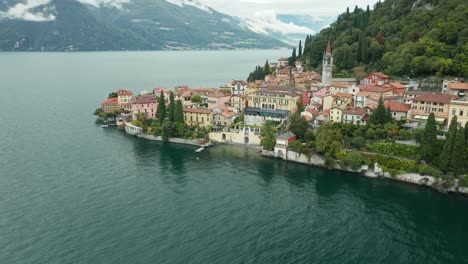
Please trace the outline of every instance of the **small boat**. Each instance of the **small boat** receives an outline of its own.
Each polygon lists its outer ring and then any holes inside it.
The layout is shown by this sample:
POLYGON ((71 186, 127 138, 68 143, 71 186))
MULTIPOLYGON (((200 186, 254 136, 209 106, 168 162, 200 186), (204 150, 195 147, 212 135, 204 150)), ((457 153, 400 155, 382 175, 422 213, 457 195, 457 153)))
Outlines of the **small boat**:
POLYGON ((104 128, 108 128, 108 125, 102 125, 99 127, 104 128))
POLYGON ((195 152, 199 153, 205 149, 202 147, 198 148, 200 149, 195 150, 195 152))

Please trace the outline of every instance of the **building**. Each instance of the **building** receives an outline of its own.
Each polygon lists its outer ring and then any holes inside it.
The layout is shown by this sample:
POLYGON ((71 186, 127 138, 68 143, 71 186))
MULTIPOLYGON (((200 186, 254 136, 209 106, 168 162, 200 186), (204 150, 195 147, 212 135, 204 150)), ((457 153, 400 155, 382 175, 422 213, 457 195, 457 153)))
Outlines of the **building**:
POLYGON ((102 111, 106 113, 109 112, 114 112, 120 110, 121 107, 118 101, 118 98, 109 98, 105 100, 102 103, 101 108, 102 106, 102 111))
POLYGON ((188 126, 192 126, 205 127, 210 126, 212 121, 213 121, 213 111, 209 109, 201 108, 184 108, 183 113, 184 111, 184 120, 186 125, 188 126))
POLYGON ((263 88, 249 94, 248 95, 248 106, 254 108, 266 109, 271 110, 285 110, 293 113, 297 111, 297 104, 300 100, 300 95, 295 87, 277 86, 275 87, 263 88))
POLYGON ((333 62, 333 54, 331 46, 331 42, 329 38, 327 45, 327 48, 323 56, 322 71, 322 85, 326 85, 327 86, 331 84, 332 82, 333 62))
POLYGON ((246 94, 247 90, 249 87, 249 83, 246 82, 241 80, 233 80, 230 85, 231 91, 231 95, 242 95, 246 94))
POLYGON ((405 104, 400 102, 392 101, 386 101, 384 104, 384 105, 386 109, 390 109, 391 113, 393 119, 397 120, 401 120, 402 118, 406 118, 409 116, 410 116, 411 105, 405 104))
POLYGON ((297 139, 295 134, 289 131, 279 135, 276 139, 276 143, 274 149, 275 154, 280 158, 286 158, 283 156, 287 154, 287 150, 289 143, 296 141, 297 139))
POLYGON ((363 119, 367 112, 365 108, 361 108, 350 106, 352 107, 347 107, 346 109, 342 110, 342 122, 345 123, 351 123, 357 125, 363 125, 366 123, 363 119))
POLYGON ((440 122, 444 122, 448 121, 449 115, 450 103, 454 96, 448 94, 432 93, 428 93, 423 95, 416 97, 412 99, 412 103, 411 112, 412 118, 417 119, 426 120, 431 112, 435 113, 436 121, 440 122))
POLYGON ((222 106, 228 105, 231 103, 230 100, 230 95, 222 93, 217 89, 214 90, 207 93, 206 94, 208 106, 208 109, 213 109, 217 107, 222 106))
POLYGON ((391 87, 384 86, 380 86, 365 84, 363 85, 358 85, 360 92, 366 92, 368 93, 370 97, 375 97, 379 98, 382 97, 393 96, 393 88, 391 87))
POLYGON ((398 82, 392 82, 388 84, 387 87, 391 87, 393 90, 393 95, 402 97, 406 91, 407 87, 404 85, 398 82))
POLYGON ((330 93, 333 95, 337 93, 346 93, 348 92, 348 88, 352 86, 351 84, 345 83, 339 83, 335 82, 330 84, 330 93))
POLYGON ((265 121, 270 120, 272 121, 283 122, 287 120, 290 112, 286 110, 275 110, 256 108, 247 107, 244 112, 244 123, 247 125, 261 126, 264 125, 265 121))
POLYGON ((118 97, 118 104, 122 106, 126 104, 130 103, 133 97, 133 95, 132 91, 121 89, 120 88, 117 92, 118 97))
POLYGON ((329 121, 333 123, 342 123, 343 109, 339 107, 333 107, 330 109, 329 116, 329 121))
POLYGON ((218 107, 213 109, 213 126, 222 127, 228 126, 228 127, 232 125, 233 122, 236 115, 233 111, 225 107, 218 107))
POLYGON ((389 83, 390 79, 389 76, 388 76, 381 72, 376 72, 372 73, 365 78, 363 80, 363 84, 372 85, 383 85, 389 83))
POLYGON ((133 98, 131 102, 132 116, 132 117, 135 121, 137 118, 136 114, 141 113, 145 113, 147 119, 156 118, 157 114, 158 107, 157 98, 153 95, 144 95, 142 96, 138 96, 133 98))
POLYGON ((283 57, 279 59, 278 60, 277 66, 279 67, 283 67, 288 66, 289 61, 288 58, 285 58, 283 57))
POLYGON ((231 96, 230 101, 231 99, 231 107, 236 113, 240 113, 244 111, 244 110, 247 106, 247 96, 245 95, 233 95, 235 96, 231 96))
POLYGON ((465 93, 468 93, 468 83, 459 82, 455 81, 444 81, 443 84, 443 92, 448 94, 462 97, 463 96, 468 95, 465 93))
POLYGON ((164 97, 166 103, 169 103, 170 97, 170 95, 171 91, 169 89, 160 87, 158 87, 153 89, 153 94, 158 97, 160 96, 161 92, 163 93, 164 97))
POLYGON ((457 121, 460 126, 464 127, 468 121, 468 96, 467 96, 460 98, 451 100, 450 106, 449 109, 449 114, 450 112, 448 124, 450 124, 451 120, 455 115, 457 117, 457 121))

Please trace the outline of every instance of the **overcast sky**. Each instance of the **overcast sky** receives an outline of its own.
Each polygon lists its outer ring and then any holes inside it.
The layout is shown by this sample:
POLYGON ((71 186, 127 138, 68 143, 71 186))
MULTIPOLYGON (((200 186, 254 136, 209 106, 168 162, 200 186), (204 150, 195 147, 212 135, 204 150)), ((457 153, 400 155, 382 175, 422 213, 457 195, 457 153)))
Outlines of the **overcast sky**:
POLYGON ((198 0, 222 12, 238 16, 244 18, 254 17, 255 13, 262 12, 269 10, 273 10, 277 14, 307 14, 316 17, 323 17, 336 16, 340 13, 345 11, 348 6, 352 12, 355 5, 364 8, 369 4, 372 10, 373 5, 379 0, 340 0, 336 1, 330 0, 198 0))

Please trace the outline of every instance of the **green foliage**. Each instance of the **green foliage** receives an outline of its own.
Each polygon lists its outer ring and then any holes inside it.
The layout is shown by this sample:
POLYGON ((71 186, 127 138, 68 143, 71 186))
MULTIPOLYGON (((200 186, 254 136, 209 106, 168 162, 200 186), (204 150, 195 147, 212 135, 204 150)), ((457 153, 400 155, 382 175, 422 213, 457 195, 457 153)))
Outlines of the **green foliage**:
POLYGON ((457 155, 459 154, 453 152, 454 145, 456 141, 457 127, 458 126, 457 122, 457 118, 458 117, 454 116, 450 124, 447 139, 441 154, 441 157, 439 167, 442 171, 447 172, 453 172, 453 165, 457 165, 451 160, 453 159, 453 155, 457 155))
POLYGON ((262 130, 261 135, 261 146, 262 144, 264 150, 273 151, 276 144, 276 141, 274 124, 270 122, 265 122, 265 124, 262 130))
POLYGON ((439 151, 437 148, 437 129, 436 124, 435 117, 434 113, 430 113, 429 117, 425 126, 424 132, 422 138, 420 151, 421 155, 421 158, 425 160, 427 162, 431 162, 437 155, 439 151))
POLYGON ((357 170, 365 163, 365 159, 362 154, 358 152, 351 151, 346 153, 345 162, 346 165, 350 167, 354 170, 357 170))
POLYGON ((398 137, 402 140, 410 140, 412 136, 412 134, 404 128, 403 128, 398 131, 398 137))
POLYGON ((169 103, 169 117, 171 122, 174 122, 175 120, 175 109, 176 105, 173 91, 170 92, 169 103))
POLYGON ((464 173, 465 171, 465 149, 466 143, 464 131, 462 128, 459 128, 455 138, 454 143, 452 150, 451 160, 451 167, 455 175, 460 175, 464 173))
POLYGON ((351 138, 351 146, 359 150, 365 145, 366 141, 363 137, 357 136, 359 137, 355 137, 351 138))
POLYGON ((111 92, 113 93, 109 93, 108 98, 108 99, 113 98, 117 98, 118 96, 117 92, 111 92))
POLYGON ((365 11, 356 7, 353 12, 345 12, 339 15, 338 20, 314 36, 307 36, 304 45, 303 61, 307 62, 307 67, 317 69, 321 64, 323 53, 326 48, 328 38, 331 36, 335 54, 337 72, 344 70, 351 69, 349 62, 344 62, 350 54, 369 71, 384 71, 389 74, 399 76, 410 75, 416 77, 434 75, 468 77, 468 30, 466 26, 468 22, 468 6, 465 0, 448 0, 444 1, 428 0, 422 1, 389 0, 376 3, 373 10, 365 11), (424 8, 427 3, 432 8, 424 8))
POLYGON ((172 122, 170 121, 169 117, 166 117, 163 122, 162 125, 162 135, 163 142, 168 142, 170 137, 172 136, 174 127, 172 122))
POLYGON ((195 103, 201 103, 202 101, 202 99, 200 95, 199 94, 195 94, 191 97, 191 101, 195 103))
POLYGON ((182 101, 180 99, 176 101, 176 103, 174 115, 174 121, 178 123, 184 123, 184 117, 182 101))
POLYGON ((297 59, 296 48, 294 47, 292 52, 292 56, 288 58, 288 65, 290 66, 294 66, 295 62, 297 59))
POLYGON ((417 173, 419 168, 417 160, 402 159, 376 154, 362 154, 370 160, 371 164, 373 164, 376 162, 382 167, 387 169, 383 171, 388 171, 388 169, 391 169, 398 171, 400 173, 408 173, 410 172, 417 173))
POLYGON ((295 142, 290 142, 288 145, 288 149, 294 151, 298 153, 304 154, 308 154, 308 146, 303 144, 299 141, 293 141, 295 142))
POLYGON ((324 154, 328 154, 332 157, 340 150, 341 146, 341 141, 343 137, 340 129, 334 128, 330 125, 326 125, 320 127, 317 133, 316 142, 316 149, 318 153, 324 154))
POLYGON ((383 125, 387 123, 392 121, 391 117, 390 110, 386 109, 384 105, 383 98, 381 97, 380 96, 377 108, 374 111, 370 116, 369 121, 370 124, 379 125, 379 124, 383 125))
POLYGON ((366 148, 367 151, 378 153, 386 155, 401 157, 407 158, 418 159, 420 151, 418 147, 410 145, 407 145, 389 142, 375 142, 367 145, 366 148))
POLYGON ((418 172, 420 175, 427 175, 435 177, 439 177, 443 176, 443 173, 439 170, 429 165, 424 164, 420 164, 422 165, 419 165, 418 172))
POLYGON ((264 79, 266 75, 265 71, 264 71, 263 67, 257 66, 256 66, 255 70, 249 74, 248 78, 247 79, 248 82, 253 82, 257 80, 264 80, 264 79))
POLYGON ((158 119, 162 125, 162 123, 166 116, 166 108, 164 94, 162 90, 158 99, 158 110, 157 115, 158 119))
POLYGON ((307 121, 297 112, 291 116, 290 121, 289 130, 293 132, 297 137, 299 139, 303 139, 306 133, 309 128, 309 125, 307 121))
POLYGON ((98 108, 94 111, 93 115, 99 116, 102 112, 103 114, 103 112, 102 108, 98 108))
POLYGON ((142 122, 138 120, 134 120, 133 119, 132 124, 138 127, 143 127, 143 122, 142 122))
POLYGON ((263 71, 265 75, 270 75, 272 72, 272 68, 271 70, 270 65, 268 61, 268 59, 265 63, 264 68, 263 66, 263 71))

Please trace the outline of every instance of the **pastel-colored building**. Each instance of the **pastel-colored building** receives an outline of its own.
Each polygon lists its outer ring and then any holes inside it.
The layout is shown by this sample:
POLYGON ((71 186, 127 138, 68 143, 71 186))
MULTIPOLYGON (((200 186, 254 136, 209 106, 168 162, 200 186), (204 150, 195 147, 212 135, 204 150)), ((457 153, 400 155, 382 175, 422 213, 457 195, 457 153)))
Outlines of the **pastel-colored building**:
POLYGON ((389 107, 392 117, 396 120, 401 120, 402 118, 406 118, 410 115, 411 105, 406 104, 399 102, 392 101, 388 101, 384 103, 385 108, 388 109, 389 107))
POLYGON ((329 121, 333 123, 342 123, 343 109, 338 107, 334 107, 330 109, 329 116, 329 121))
POLYGON ((211 109, 199 108, 184 108, 184 116, 185 124, 188 126, 193 126, 206 127, 211 125, 213 121, 213 112, 211 109))
POLYGON ((447 94, 458 96, 463 96, 467 95, 468 91, 468 83, 466 83, 455 81, 444 81, 443 84, 443 91, 446 91, 447 94))
POLYGON ((450 107, 449 114, 450 112, 448 124, 450 124, 451 120, 456 115, 458 124, 463 127, 465 126, 466 122, 468 122, 468 96, 467 96, 457 99, 453 99, 450 104, 450 107))
POLYGON ((383 85, 389 83, 390 79, 389 76, 388 76, 381 72, 376 72, 369 74, 365 79, 364 77, 363 82, 364 84, 375 85, 383 85))
POLYGON ((242 80, 233 80, 230 85, 231 91, 231 95, 243 95, 247 93, 247 89, 249 88, 249 83, 242 80))
POLYGON ((235 96, 231 96, 231 108, 237 113, 243 112, 247 106, 247 96, 245 95, 233 95, 235 96))
POLYGON ((370 97, 378 97, 376 98, 382 97, 393 96, 393 88, 391 87, 383 86, 369 85, 363 84, 365 85, 359 85, 360 92, 366 92, 368 93, 370 97))
POLYGON ((452 95, 447 94, 433 93, 429 93, 416 97, 412 99, 412 103, 411 112, 412 118, 426 120, 430 113, 435 113, 436 121, 440 122, 444 122, 448 121, 449 115, 450 103, 452 99, 457 97, 452 95))
POLYGON ((330 93, 333 95, 337 93, 348 93, 348 88, 351 87, 352 87, 352 85, 347 83, 339 83, 335 82, 330 84, 330 93))
POLYGON ((133 97, 133 92, 128 90, 120 89, 117 91, 118 99, 118 104, 122 106, 126 104, 130 103, 133 97))
POLYGON ((135 121, 137 118, 136 114, 143 113, 145 114, 147 119, 151 119, 156 118, 158 109, 158 105, 156 97, 153 95, 140 95, 142 96, 137 96, 132 99, 131 104, 132 113, 132 117, 135 121))
POLYGON ((109 98, 102 102, 101 108, 102 106, 102 111, 107 113, 108 112, 113 112, 117 111, 121 108, 119 102, 118 103, 118 98, 109 98))
POLYGON ((367 112, 365 108, 361 108, 350 106, 352 107, 347 107, 346 109, 342 110, 342 122, 345 123, 351 123, 355 125, 363 125, 366 123, 363 119, 367 112))

